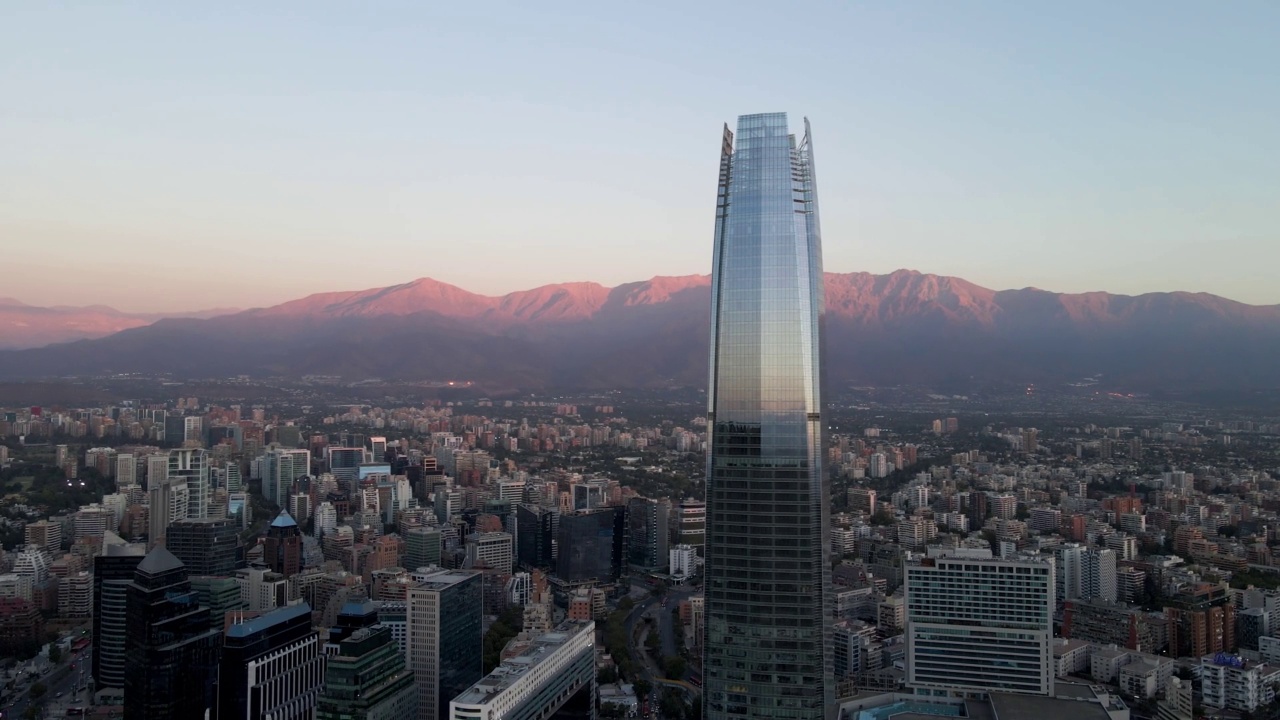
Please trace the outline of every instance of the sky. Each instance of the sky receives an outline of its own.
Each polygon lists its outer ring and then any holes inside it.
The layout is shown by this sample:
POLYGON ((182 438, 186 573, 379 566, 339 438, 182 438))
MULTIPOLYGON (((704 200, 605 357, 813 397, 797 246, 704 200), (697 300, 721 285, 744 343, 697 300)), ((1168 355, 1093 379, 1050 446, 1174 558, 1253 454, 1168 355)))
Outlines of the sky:
POLYGON ((493 2, 47 3, 31 0, 0 8, 0 295, 39 305, 103 303, 134 312, 270 305, 316 292, 380 287, 429 276, 485 295, 585 279, 611 286, 652 276, 709 273, 721 127, 740 114, 783 111, 812 121, 826 270, 833 272, 915 270, 963 277, 986 287, 1112 292, 1205 291, 1256 304, 1280 304, 1280 42, 1280 2, 814 2, 493 2))

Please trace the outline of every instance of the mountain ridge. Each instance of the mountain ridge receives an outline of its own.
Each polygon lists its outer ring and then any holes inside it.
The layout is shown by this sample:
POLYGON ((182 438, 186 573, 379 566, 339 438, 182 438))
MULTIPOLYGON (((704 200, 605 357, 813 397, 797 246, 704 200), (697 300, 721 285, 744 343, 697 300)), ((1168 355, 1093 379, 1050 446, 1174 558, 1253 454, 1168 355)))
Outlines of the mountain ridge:
MULTIPOLYGON (((410 380, 469 380, 495 389, 705 385, 711 281, 706 275, 660 276, 609 288, 593 282, 551 284, 498 296, 481 295, 432 278, 365 290, 319 293, 275 305, 204 319, 166 318, 96 339, 0 354, 0 377, 16 378, 120 372, 165 372, 190 377, 318 374, 410 380)), ((962 384, 980 382, 1057 382, 1102 374, 1121 386, 1144 390, 1178 387, 1270 388, 1280 386, 1280 371, 1269 359, 1280 352, 1280 305, 1249 305, 1205 293, 1167 292, 1131 296, 1099 292, 1064 294, 1032 288, 993 290, 956 277, 901 270, 887 274, 826 274, 827 375, 837 383, 962 384)))

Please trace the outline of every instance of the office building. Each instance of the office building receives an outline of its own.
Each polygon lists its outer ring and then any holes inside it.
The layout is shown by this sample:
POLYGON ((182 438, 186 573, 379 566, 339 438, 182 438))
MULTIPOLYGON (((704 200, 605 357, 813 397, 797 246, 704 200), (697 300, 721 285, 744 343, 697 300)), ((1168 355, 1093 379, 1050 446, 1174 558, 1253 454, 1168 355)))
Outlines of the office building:
POLYGON ((1054 663, 1052 653, 1054 595, 1053 561, 1043 557, 992 558, 989 549, 931 552, 928 557, 912 557, 906 565, 906 603, 907 683, 918 695, 963 697, 967 693, 1001 692, 1046 695, 1053 694, 1054 663))
POLYGON ((630 500, 628 504, 627 516, 628 529, 627 534, 628 552, 627 561, 629 565, 640 569, 661 571, 666 569, 668 561, 668 551, 670 503, 666 499, 658 500, 637 497, 630 500))
POLYGON ((711 370, 708 397, 709 446, 705 564, 706 609, 704 715, 709 720, 732 718, 824 718, 833 704, 828 513, 829 481, 823 464, 820 321, 825 308, 815 176, 808 122, 800 139, 789 132, 785 113, 740 116, 737 135, 724 129, 716 218, 712 284, 711 370))
POLYGON ((481 568, 505 575, 510 575, 513 567, 513 540, 510 534, 503 532, 487 532, 476 534, 470 537, 467 544, 467 554, 470 567, 481 568))
POLYGON ((593 718, 596 704, 595 622, 568 620, 554 629, 530 640, 518 655, 505 659, 497 668, 452 700, 449 712, 449 720, 527 720, 556 717, 593 718))
POLYGON ((447 717, 449 702, 482 677, 482 584, 480 571, 450 570, 420 576, 423 580, 409 589, 407 598, 408 620, 407 658, 414 680, 418 720, 442 720, 447 717))
POLYGON ((93 643, 91 659, 92 672, 97 690, 112 689, 122 696, 126 670, 127 608, 128 590, 134 579, 137 567, 147 553, 145 545, 127 543, 111 532, 104 536, 102 552, 94 558, 93 643))
POLYGON ((527 569, 543 569, 550 568, 554 560, 554 549, 559 517, 558 511, 531 504, 522 504, 516 508, 517 542, 517 553, 519 565, 527 569))
POLYGON ((165 547, 183 562, 190 576, 231 576, 239 564, 238 556, 240 548, 239 529, 231 520, 225 518, 215 519, 186 519, 173 523, 168 527, 165 547))
POLYGON ((297 524, 287 511, 282 510, 272 522, 268 528, 264 544, 264 561, 271 570, 288 578, 298 573, 302 567, 302 541, 301 532, 297 524))
POLYGON ((124 715, 132 720, 182 720, 202 717, 213 706, 220 649, 221 628, 213 625, 208 609, 199 605, 182 562, 161 546, 150 551, 138 565, 127 595, 127 630, 124 693, 124 715))
MULTIPOLYGON (((187 510, 184 518, 197 519, 209 517, 209 505, 212 500, 212 492, 208 454, 205 450, 196 448, 185 448, 169 451, 168 477, 171 482, 176 481, 185 485, 187 492, 187 510)), ((186 418, 190 420, 200 418, 186 418)))
POLYGON ((390 628, 376 623, 376 615, 372 618, 375 624, 355 628, 330 638, 331 649, 328 655, 323 688, 317 701, 315 720, 402 720, 417 716, 416 696, 412 673, 407 668, 404 655, 395 643, 390 628))
POLYGON ((311 720, 323 680, 324 666, 321 635, 311 628, 311 608, 303 602, 230 624, 225 633, 219 673, 216 720, 253 720, 259 718, 278 720, 311 720))
POLYGON ((442 542, 443 538, 438 528, 423 526, 409 528, 403 533, 405 544, 405 550, 404 567, 412 572, 424 567, 441 565, 442 542))
POLYGON ((626 510, 621 507, 616 508, 606 507, 564 514, 559 517, 555 574, 561 581, 571 584, 589 582, 608 583, 616 580, 620 571, 620 551, 625 537, 625 525, 619 527, 618 519, 626 516, 617 512, 626 510))

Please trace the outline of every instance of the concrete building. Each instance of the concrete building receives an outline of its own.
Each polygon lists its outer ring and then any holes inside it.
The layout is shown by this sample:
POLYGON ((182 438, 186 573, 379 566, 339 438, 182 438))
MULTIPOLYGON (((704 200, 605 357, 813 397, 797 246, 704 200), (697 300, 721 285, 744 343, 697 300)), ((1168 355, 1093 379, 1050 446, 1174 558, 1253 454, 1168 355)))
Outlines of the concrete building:
POLYGON ((1054 571, 1051 559, 1031 556, 993 560, 989 550, 955 550, 932 551, 927 557, 913 556, 906 565, 906 623, 908 683, 920 695, 951 696, 992 691, 1052 695, 1054 668, 1052 658, 1054 571))
POLYGON ((595 637, 594 622, 569 620, 559 625, 552 631, 533 638, 520 654, 505 660, 489 674, 454 698, 450 704, 449 720, 518 720, 564 716, 589 717, 594 715, 596 700, 595 637))

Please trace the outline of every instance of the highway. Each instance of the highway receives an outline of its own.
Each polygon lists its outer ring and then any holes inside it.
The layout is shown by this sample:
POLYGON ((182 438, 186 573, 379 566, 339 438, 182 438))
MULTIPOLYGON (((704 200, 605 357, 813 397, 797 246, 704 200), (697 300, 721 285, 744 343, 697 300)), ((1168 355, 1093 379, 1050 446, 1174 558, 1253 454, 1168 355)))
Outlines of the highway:
MULTIPOLYGON (((655 630, 659 632, 662 655, 678 655, 672 613, 681 601, 699 592, 697 587, 675 587, 669 589, 660 597, 649 596, 637 603, 628 615, 625 625, 630 654, 638 663, 639 670, 655 689, 649 699, 651 708, 656 706, 657 685, 682 689, 690 694, 690 699, 695 701, 699 690, 687 681, 692 673, 692 668, 686 672, 685 677, 679 680, 667 680, 663 671, 649 655, 642 642, 638 643, 637 626, 646 615, 653 617, 653 627, 647 630, 642 629, 640 634, 655 630)), ((647 590, 647 586, 635 585, 647 590)))

